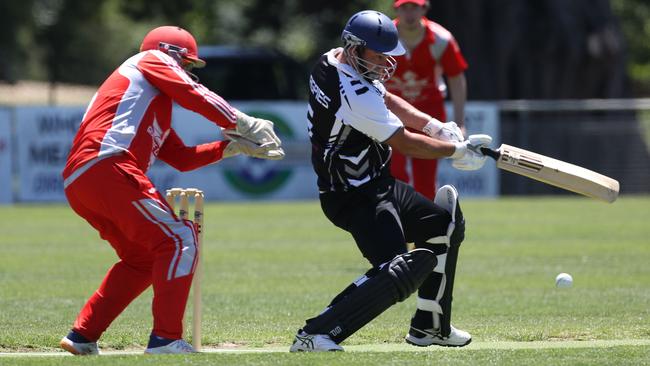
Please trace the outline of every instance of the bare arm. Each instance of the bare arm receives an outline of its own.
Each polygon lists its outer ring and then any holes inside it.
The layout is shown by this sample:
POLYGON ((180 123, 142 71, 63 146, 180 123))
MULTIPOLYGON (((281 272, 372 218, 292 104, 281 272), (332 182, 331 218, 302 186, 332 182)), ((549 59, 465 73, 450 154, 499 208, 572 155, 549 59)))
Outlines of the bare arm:
POLYGON ((402 122, 406 126, 421 132, 424 126, 433 118, 427 114, 420 111, 402 98, 387 91, 384 98, 387 108, 397 116, 402 122))
POLYGON ((456 143, 433 139, 427 136, 410 132, 404 128, 400 128, 397 132, 386 141, 391 147, 399 151, 405 155, 416 158, 425 159, 435 159, 452 156, 456 151, 456 143))
POLYGON ((464 110, 467 97, 467 90, 466 79, 464 73, 461 73, 453 77, 449 77, 448 80, 453 106, 454 116, 454 120, 461 129, 465 132, 465 124, 464 126, 465 118, 464 110))

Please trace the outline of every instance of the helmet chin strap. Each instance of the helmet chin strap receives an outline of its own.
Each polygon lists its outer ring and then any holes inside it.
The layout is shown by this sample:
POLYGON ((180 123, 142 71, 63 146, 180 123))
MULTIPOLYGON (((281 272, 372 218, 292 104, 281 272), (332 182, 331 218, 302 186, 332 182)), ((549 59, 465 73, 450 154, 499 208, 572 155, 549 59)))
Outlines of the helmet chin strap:
POLYGON ((193 73, 186 69, 183 70, 190 76, 190 77, 194 82, 198 83, 199 81, 199 79, 197 75, 193 73))
POLYGON ((190 77, 193 81, 198 83, 200 78, 190 71, 194 68, 194 63, 185 61, 184 55, 187 54, 187 49, 176 46, 168 43, 160 42, 159 46, 160 50, 164 52, 174 59, 177 63, 190 77))
POLYGON ((387 56, 387 65, 381 65, 370 62, 361 57, 361 53, 363 52, 363 47, 355 44, 347 43, 344 47, 344 53, 349 63, 357 72, 361 76, 369 82, 376 80, 382 83, 391 78, 395 71, 397 64, 395 60, 392 56, 387 56))

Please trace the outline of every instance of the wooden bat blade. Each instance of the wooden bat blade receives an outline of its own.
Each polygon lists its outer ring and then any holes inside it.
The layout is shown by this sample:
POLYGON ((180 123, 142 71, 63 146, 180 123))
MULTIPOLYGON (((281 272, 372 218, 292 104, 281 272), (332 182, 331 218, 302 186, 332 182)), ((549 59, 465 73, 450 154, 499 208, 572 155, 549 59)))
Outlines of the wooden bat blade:
POLYGON ((617 199, 620 187, 618 181, 585 168, 506 144, 502 144, 498 150, 481 149, 484 154, 493 158, 497 161, 498 168, 580 194, 611 203, 617 199))

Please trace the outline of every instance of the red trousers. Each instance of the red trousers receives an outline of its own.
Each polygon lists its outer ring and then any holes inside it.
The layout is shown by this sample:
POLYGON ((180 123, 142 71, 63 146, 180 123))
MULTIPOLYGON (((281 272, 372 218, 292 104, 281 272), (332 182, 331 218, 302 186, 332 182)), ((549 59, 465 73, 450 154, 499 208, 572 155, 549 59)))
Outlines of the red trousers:
POLYGON ((109 242, 120 259, 108 271, 100 286, 83 307, 76 320, 72 329, 92 341, 96 341, 120 313, 139 295, 152 284, 154 295, 152 304, 153 322, 153 333, 162 337, 174 339, 182 338, 184 312, 198 256, 198 250, 195 228, 190 221, 179 219, 143 172, 122 154, 99 161, 66 187, 65 192, 72 209, 98 231, 101 237, 109 242))
MULTIPOLYGON (((408 157, 393 148, 393 153, 391 161, 391 173, 395 178, 412 185, 416 191, 428 198, 433 199, 436 193, 437 160, 421 159, 408 157)), ((435 103, 433 102, 429 105, 415 105, 416 108, 443 122, 446 120, 446 114, 443 102, 435 103)))

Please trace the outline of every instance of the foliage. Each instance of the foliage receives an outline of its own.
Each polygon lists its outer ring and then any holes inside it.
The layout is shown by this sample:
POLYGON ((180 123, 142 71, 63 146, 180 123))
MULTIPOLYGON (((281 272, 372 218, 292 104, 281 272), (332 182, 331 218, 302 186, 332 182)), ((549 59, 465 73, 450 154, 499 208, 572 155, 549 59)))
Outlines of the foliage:
POLYGON ((621 27, 626 38, 629 51, 628 70, 632 79, 639 94, 650 95, 650 41, 650 3, 643 0, 610 0, 613 10, 621 21, 621 27))
MULTIPOLYGON (((49 80, 53 82, 70 82, 96 85, 124 59, 137 51, 140 41, 147 30, 156 25, 175 24, 188 28, 195 34, 200 44, 229 44, 270 46, 281 50, 302 62, 311 62, 324 51, 340 44, 339 37, 342 26, 351 14, 364 8, 381 10, 393 16, 390 0, 347 0, 313 1, 285 0, 272 1, 260 0, 162 0, 153 2, 144 0, 23 0, 0 2, 0 12, 4 15, 0 26, 0 80, 13 81, 27 79, 49 80)), ((628 70, 639 93, 650 94, 650 45, 647 41, 650 37, 650 5, 644 0, 609 0, 620 20, 627 42, 629 53, 628 70)), ((499 5, 476 4, 469 9, 470 3, 454 7, 455 1, 448 0, 435 3, 436 11, 449 10, 466 14, 475 27, 477 11, 491 17, 500 16, 490 10, 499 5)), ((482 63, 494 61, 486 53, 490 49, 477 47, 468 54, 477 54, 482 63)), ((451 29, 474 29, 472 24, 465 24, 460 17, 456 17, 458 24, 444 24, 451 29)), ((500 21, 496 19, 485 19, 481 24, 488 27, 500 21)), ((589 1, 584 1, 570 6, 589 6, 589 1)), ((477 37, 477 33, 468 33, 465 37, 477 37)), ((557 6, 563 2, 552 2, 557 6)))

